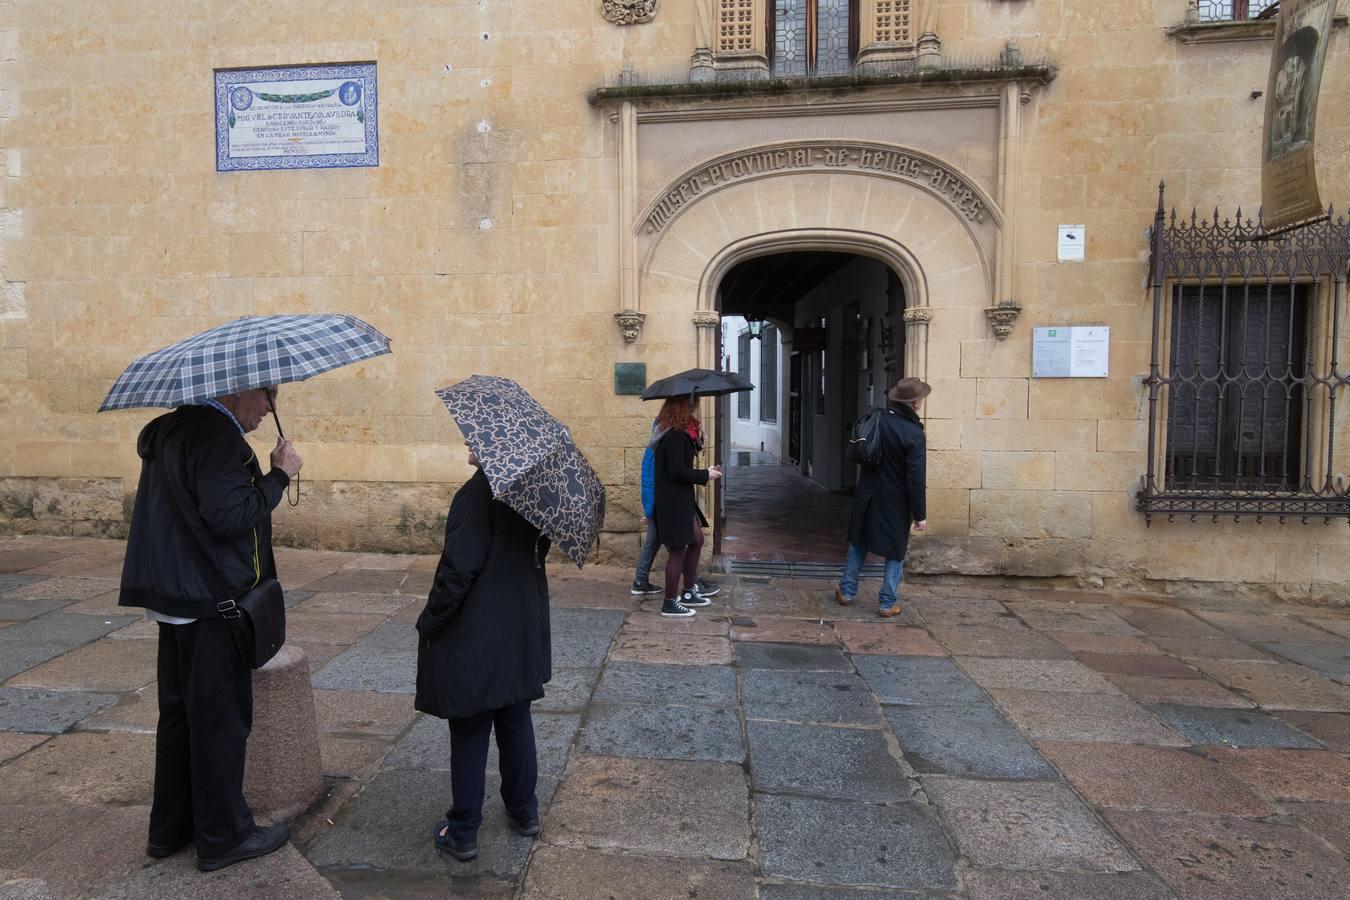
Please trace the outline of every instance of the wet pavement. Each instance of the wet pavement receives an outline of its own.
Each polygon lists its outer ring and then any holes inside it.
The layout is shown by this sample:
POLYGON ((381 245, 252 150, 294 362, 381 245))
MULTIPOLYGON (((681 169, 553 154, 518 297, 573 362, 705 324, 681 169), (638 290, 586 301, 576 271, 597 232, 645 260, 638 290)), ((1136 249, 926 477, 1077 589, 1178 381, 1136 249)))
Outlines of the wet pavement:
POLYGON ((0 849, 0 897, 291 897, 759 898, 781 900, 915 896, 981 898, 1341 898, 1350 879, 1350 611, 1240 601, 907 584, 902 617, 878 620, 872 579, 851 608, 836 606, 826 580, 726 577, 715 603, 690 621, 664 619, 628 594, 629 570, 552 566, 555 679, 536 709, 543 832, 534 842, 509 832, 491 772, 478 859, 465 865, 437 854, 430 833, 450 802, 446 725, 413 711, 414 622, 429 584, 434 558, 285 550, 277 554, 290 605, 288 631, 311 663, 328 794, 297 822, 294 843, 275 855, 206 876, 194 870, 190 851, 159 862, 143 856, 153 762, 155 628, 114 605, 123 545, 112 540, 0 539, 0 803, 6 822, 0 849))
POLYGON ((772 560, 777 561, 842 563, 847 549, 846 537, 852 501, 851 496, 832 492, 801 474, 795 466, 784 464, 770 453, 732 448, 724 481, 726 521, 722 542, 723 556, 742 561, 772 560))

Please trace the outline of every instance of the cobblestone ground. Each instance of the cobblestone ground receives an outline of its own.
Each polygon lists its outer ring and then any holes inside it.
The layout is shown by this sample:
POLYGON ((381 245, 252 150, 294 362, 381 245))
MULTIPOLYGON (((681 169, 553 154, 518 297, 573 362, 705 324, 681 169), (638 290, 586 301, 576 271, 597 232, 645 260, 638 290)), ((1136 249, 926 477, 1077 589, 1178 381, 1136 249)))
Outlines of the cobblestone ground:
POLYGON ((761 898, 771 900, 908 896, 990 898, 1340 898, 1350 878, 1350 612, 1223 600, 1168 601, 1150 596, 909 585, 904 616, 883 623, 870 601, 838 608, 823 581, 726 578, 716 604, 689 621, 666 620, 627 595, 625 570, 553 568, 555 678, 537 709, 544 832, 534 843, 510 833, 491 784, 477 861, 464 865, 437 855, 429 836, 449 802, 447 729, 412 710, 413 623, 430 582, 433 558, 281 550, 279 564, 291 597, 289 632, 311 661, 328 795, 298 823, 294 844, 274 855, 208 876, 195 872, 190 851, 161 862, 144 857, 155 716, 153 627, 114 606, 123 545, 113 541, 21 538, 0 541, 0 729, 0 897, 287 897, 761 898))

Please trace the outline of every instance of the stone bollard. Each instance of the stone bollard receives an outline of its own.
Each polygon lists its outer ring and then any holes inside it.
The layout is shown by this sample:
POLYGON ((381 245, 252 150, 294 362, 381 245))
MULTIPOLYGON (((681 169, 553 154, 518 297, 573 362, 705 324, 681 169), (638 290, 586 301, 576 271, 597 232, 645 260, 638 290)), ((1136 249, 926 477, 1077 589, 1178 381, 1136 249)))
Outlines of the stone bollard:
POLYGON ((289 821, 308 809, 324 792, 324 778, 319 746, 315 705, 306 655, 302 649, 286 643, 266 665, 253 673, 253 728, 248 740, 244 784, 245 796, 256 818, 277 821, 289 821))

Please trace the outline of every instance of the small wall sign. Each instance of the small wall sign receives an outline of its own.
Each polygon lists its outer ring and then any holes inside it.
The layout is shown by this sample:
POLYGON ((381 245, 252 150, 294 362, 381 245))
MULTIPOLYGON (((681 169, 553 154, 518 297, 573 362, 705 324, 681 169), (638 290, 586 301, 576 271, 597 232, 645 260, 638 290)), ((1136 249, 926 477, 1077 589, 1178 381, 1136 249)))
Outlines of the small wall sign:
POLYGON ((375 63, 344 64, 222 70, 215 71, 215 96, 217 171, 376 166, 378 162, 377 80, 375 63))
POLYGON ((1085 260, 1085 225, 1060 225, 1058 231, 1058 262, 1077 262, 1085 260))
POLYGON ((647 386, 645 363, 615 363, 614 372, 615 395, 641 395, 647 386))
POLYGON ((1109 373, 1109 326, 1054 326, 1033 328, 1033 378, 1106 378, 1109 373))

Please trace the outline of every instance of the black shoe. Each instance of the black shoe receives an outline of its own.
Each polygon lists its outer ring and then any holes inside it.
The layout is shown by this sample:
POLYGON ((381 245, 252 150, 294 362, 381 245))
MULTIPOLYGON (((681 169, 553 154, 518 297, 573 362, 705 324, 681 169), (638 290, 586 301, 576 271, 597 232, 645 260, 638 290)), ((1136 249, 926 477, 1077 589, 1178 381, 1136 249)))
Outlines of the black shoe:
POLYGON ((290 827, 282 822, 267 826, 256 826, 250 834, 233 849, 219 856, 205 857, 198 855, 197 866, 202 872, 214 871, 246 860, 264 856, 279 849, 286 844, 290 836, 290 827))
POLYGON ((630 589, 630 594, 637 596, 657 594, 661 592, 660 588, 647 581, 641 583, 634 581, 630 589))
POLYGON ((190 836, 181 840, 167 844, 161 844, 157 843, 152 840, 147 843, 146 852, 148 856, 159 859, 166 858, 174 855, 193 842, 193 837, 190 836))
POLYGON ((508 819, 511 826, 516 832, 524 836, 531 837, 537 836, 541 830, 540 820, 537 816, 525 821, 516 818, 508 813, 508 819))
POLYGON ((704 607, 710 605, 712 601, 705 596, 693 591, 685 591, 678 602, 687 607, 704 607))
POLYGON ((695 581, 694 592, 705 599, 714 596, 720 592, 720 585, 712 584, 701 581, 695 581))
POLYGON ((435 845, 437 849, 450 855, 459 861, 466 862, 474 859, 478 854, 478 848, 475 842, 460 844, 454 842, 448 835, 448 820, 441 820, 437 825, 433 835, 435 845))
POLYGON ((695 611, 689 608, 678 599, 674 598, 665 598, 661 611, 661 615, 667 617, 690 617, 696 615, 695 611))

